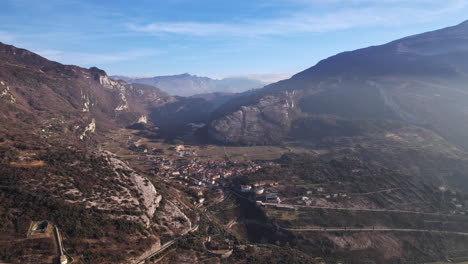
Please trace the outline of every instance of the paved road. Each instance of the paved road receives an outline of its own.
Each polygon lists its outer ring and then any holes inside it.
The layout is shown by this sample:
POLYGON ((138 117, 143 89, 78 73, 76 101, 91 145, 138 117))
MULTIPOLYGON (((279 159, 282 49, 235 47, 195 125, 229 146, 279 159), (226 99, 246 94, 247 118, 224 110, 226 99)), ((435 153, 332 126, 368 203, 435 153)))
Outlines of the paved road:
MULTIPOLYGON (((263 202, 262 205, 270 206, 289 209, 294 208, 301 208, 318 209, 333 210, 352 211, 356 211, 379 212, 385 212, 404 213, 424 215, 439 216, 446 216, 450 217, 457 216, 461 215, 454 215, 435 213, 422 212, 414 211, 385 209, 381 209, 375 208, 376 209, 368 208, 355 208, 333 207, 313 206, 301 205, 283 204, 271 203, 267 203, 263 202)), ((233 190, 230 192, 240 198, 248 200, 254 202, 256 202, 237 192, 233 190)), ((377 192, 382 192, 391 191, 395 189, 388 189, 386 190, 382 190, 377 192)), ((369 193, 360 193, 363 194, 371 194, 369 193)))
POLYGON ((363 193, 348 193, 351 195, 368 195, 382 193, 390 192, 395 190, 408 189, 410 188, 389 188, 391 189, 387 189, 378 191, 363 193))
MULTIPOLYGON (((134 263, 135 264, 142 264, 146 261, 152 258, 165 250, 174 244, 181 239, 185 237, 189 234, 196 231, 199 227, 199 223, 196 224, 198 225, 196 225, 185 233, 174 239, 164 244, 158 249, 153 252, 147 257, 134 263)), ((195 206, 195 210, 199 211, 199 210, 203 205, 204 204, 200 203, 195 206)), ((203 212, 206 212, 207 208, 203 208, 203 212)), ((222 201, 225 199, 221 200, 222 201)), ((200 220, 200 215, 199 218, 200 220)))
POLYGON ((296 232, 393 232, 418 232, 429 233, 452 234, 465 236, 468 236, 468 233, 448 231, 433 230, 425 229, 411 229, 377 228, 363 227, 365 228, 287 228, 279 227, 282 229, 287 231, 296 232))
POLYGON ((199 224, 198 224, 196 225, 185 233, 170 241, 164 244, 158 249, 150 254, 149 256, 139 261, 135 262, 135 264, 142 264, 146 261, 157 255, 165 250, 174 244, 181 239, 185 237, 189 234, 199 229, 199 224))
POLYGON ((280 208, 299 208, 320 209, 332 210, 353 211, 358 211, 379 212, 386 212, 405 213, 436 216, 457 216, 455 215, 451 215, 435 213, 431 213, 414 211, 396 210, 389 209, 385 209, 359 208, 351 208, 329 207, 312 206, 300 205, 281 204, 271 203, 261 203, 264 205, 268 206, 272 206, 280 208))
MULTIPOLYGON (((389 188, 391 189, 386 189, 377 191, 362 193, 348 193, 348 195, 355 196, 365 195, 369 195, 383 193, 388 193, 397 190, 408 189, 410 188, 389 188)), ((303 196, 288 197, 283 199, 283 201, 287 201, 299 199, 307 195, 301 195, 303 196)))

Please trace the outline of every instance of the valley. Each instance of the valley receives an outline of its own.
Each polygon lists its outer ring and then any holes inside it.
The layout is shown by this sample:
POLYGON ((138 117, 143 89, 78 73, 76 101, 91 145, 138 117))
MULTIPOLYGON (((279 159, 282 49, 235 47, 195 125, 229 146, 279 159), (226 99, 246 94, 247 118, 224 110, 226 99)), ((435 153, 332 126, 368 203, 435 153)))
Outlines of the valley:
MULTIPOLYGON (((197 243, 205 244, 207 239, 223 244, 226 239, 234 245, 233 254, 253 242, 258 247, 265 243, 293 243, 304 248, 311 236, 315 241, 318 237, 338 243, 334 236, 347 237, 349 247, 357 237, 369 239, 369 248, 364 247, 360 250, 372 252, 379 251, 375 236, 381 240, 390 239, 398 244, 419 233, 442 241, 433 249, 444 253, 446 257, 457 257, 467 244, 462 244, 448 251, 446 241, 454 239, 467 243, 468 229, 468 213, 464 207, 457 208, 452 201, 467 205, 467 197, 463 193, 441 192, 435 185, 433 190, 428 192, 422 187, 402 188, 396 186, 412 186, 407 183, 385 183, 377 188, 374 183, 367 186, 353 184, 354 179, 326 182, 311 182, 284 164, 287 156, 300 156, 290 161, 300 163, 302 159, 330 155, 330 151, 326 151, 262 146, 253 147, 193 146, 168 144, 160 142, 154 143, 138 137, 138 131, 122 130, 118 133, 111 133, 114 137, 119 134, 127 143, 121 145, 121 158, 137 167, 144 169, 151 178, 162 179, 179 190, 185 190, 194 206, 204 211, 207 222, 206 235, 198 238, 189 238, 194 245, 185 249, 195 251, 202 259, 214 255, 212 251, 201 251, 197 243), (280 202, 266 203, 264 193, 276 193, 280 198, 280 202), (440 194, 438 208, 431 199, 432 192, 440 194), (233 169, 246 165, 252 169, 233 174, 233 169), (235 155, 225 153, 236 153, 236 149, 247 154, 240 159, 235 155), (213 227, 221 228, 221 234, 209 232, 213 227), (251 189, 245 192, 241 190, 246 183, 251 189), (273 232, 271 237, 265 237, 265 232, 273 232), (259 155, 260 149, 268 155, 259 155), (138 149, 132 147, 137 141, 138 149), (212 150, 204 153, 204 148, 212 150), (269 151, 277 155, 270 156, 269 151)), ((158 250, 154 257, 163 263, 166 257, 173 257, 174 251, 179 252, 179 246, 165 254, 158 250)), ((363 177, 365 173, 362 167, 358 168, 345 168, 355 177, 363 177)), ((419 263, 417 259, 432 259, 424 255, 408 256, 409 260, 419 263)), ((349 259, 362 253, 357 252, 343 255, 343 258, 349 259)), ((393 254, 403 254, 404 249, 396 247, 393 254)), ((424 243, 424 237, 411 243, 424 243)), ((339 249, 335 249, 333 254, 342 254, 339 249)), ((302 252, 309 252, 310 248, 305 247, 302 252)), ((321 171, 317 168, 303 171, 321 171)), ((222 253, 232 247, 228 246, 222 253)), ((320 256, 327 258, 328 254, 320 256)), ((172 242, 167 246, 173 246, 172 242)))
POLYGON ((468 115, 466 109, 468 69, 466 65, 468 21, 456 26, 405 38, 379 46, 338 54, 286 80, 236 94, 215 93, 192 95, 194 89, 212 93, 212 80, 191 75, 158 77, 140 80, 114 80, 97 67, 85 68, 53 62, 27 50, 0 43, 0 263, 52 263, 58 259, 63 263, 194 263, 207 264, 290 263, 343 264, 464 263, 468 258, 468 152, 466 137, 468 115), (153 85, 163 81, 174 90, 183 85, 188 97, 174 96, 153 85), (180 78, 203 83, 194 88, 180 83, 180 78))

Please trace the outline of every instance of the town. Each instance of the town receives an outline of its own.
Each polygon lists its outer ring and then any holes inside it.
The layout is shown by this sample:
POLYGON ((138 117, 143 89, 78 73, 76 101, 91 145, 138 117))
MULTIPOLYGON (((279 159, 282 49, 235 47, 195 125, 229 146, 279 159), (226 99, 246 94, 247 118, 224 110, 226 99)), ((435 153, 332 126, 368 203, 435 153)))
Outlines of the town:
MULTIPOLYGON (((354 193, 340 187, 342 183, 333 186, 325 185, 317 186, 298 195, 288 195, 287 184, 273 181, 251 181, 247 184, 233 184, 233 179, 243 176, 251 175, 263 168, 281 166, 273 161, 249 160, 242 161, 230 160, 228 154, 224 159, 208 160, 199 157, 196 150, 184 145, 173 145, 166 150, 160 149, 151 149, 146 144, 137 144, 128 148, 140 155, 135 159, 145 162, 149 167, 147 173, 156 177, 162 177, 188 187, 197 188, 200 192, 204 188, 224 191, 228 189, 232 192, 243 195, 260 206, 277 204, 281 207, 294 207, 299 206, 323 208, 336 208, 343 207, 356 209, 365 207, 361 202, 359 196, 382 193, 389 193, 400 190, 398 188, 378 191, 371 193, 354 193)), ((445 194, 445 198, 450 204, 446 213, 453 215, 464 215, 468 212, 459 201, 460 197, 452 191, 445 194)), ((198 203, 203 203, 206 199, 199 195, 198 203)))

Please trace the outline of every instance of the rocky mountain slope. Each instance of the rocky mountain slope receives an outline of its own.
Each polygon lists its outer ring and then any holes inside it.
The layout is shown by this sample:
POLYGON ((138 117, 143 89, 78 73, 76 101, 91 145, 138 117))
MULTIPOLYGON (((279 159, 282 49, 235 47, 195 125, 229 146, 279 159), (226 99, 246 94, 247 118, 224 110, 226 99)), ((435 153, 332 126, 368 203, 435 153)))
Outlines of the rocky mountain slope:
POLYGON ((191 222, 180 208, 175 205, 176 198, 163 196, 158 189, 165 184, 154 184, 143 174, 134 170, 111 153, 100 151, 94 148, 95 144, 103 141, 105 132, 139 123, 148 123, 151 110, 176 100, 154 87, 109 79, 105 72, 96 68, 87 69, 52 62, 29 51, 0 43, 0 189, 0 260, 16 263, 37 263, 34 254, 28 250, 30 241, 24 239, 31 221, 47 220, 60 227, 66 239, 67 246, 86 263, 125 263, 128 258, 136 258, 150 248, 159 246, 161 236, 175 236, 191 227, 191 222), (185 220, 176 222, 175 218, 185 220), (181 223, 175 226, 172 222, 181 223))
POLYGON ((115 81, 108 78, 105 72, 96 68, 86 69, 74 66, 64 65, 50 61, 31 52, 11 46, 0 43, 0 85, 1 115, 0 134, 5 135, 22 134, 26 132, 46 138, 55 136, 59 139, 65 137, 73 142, 78 139, 82 140, 96 130, 105 130, 146 120, 149 112, 148 107, 164 104, 167 99, 167 95, 153 87, 137 84, 131 85, 121 81, 115 81), (22 129, 22 133, 17 132, 22 129))
POLYGON ((339 54, 322 61, 315 66, 295 75, 290 79, 273 84, 248 95, 235 98, 218 110, 210 123, 209 132, 212 137, 221 142, 236 144, 272 144, 297 139, 291 132, 292 125, 297 119, 320 116, 332 116, 350 119, 366 119, 397 120, 430 129, 456 145, 468 150, 468 110, 466 106, 468 99, 468 88, 466 84, 468 80, 468 21, 456 26, 401 39, 387 44, 339 54))
POLYGON ((169 76, 159 76, 148 78, 133 78, 122 76, 111 76, 111 78, 118 80, 123 80, 130 83, 140 83, 155 86, 172 95, 183 96, 190 96, 198 94, 202 94, 220 92, 228 92, 235 93, 263 87, 266 84, 260 81, 246 78, 226 78, 219 80, 206 77, 202 77, 185 73, 184 74, 169 76))

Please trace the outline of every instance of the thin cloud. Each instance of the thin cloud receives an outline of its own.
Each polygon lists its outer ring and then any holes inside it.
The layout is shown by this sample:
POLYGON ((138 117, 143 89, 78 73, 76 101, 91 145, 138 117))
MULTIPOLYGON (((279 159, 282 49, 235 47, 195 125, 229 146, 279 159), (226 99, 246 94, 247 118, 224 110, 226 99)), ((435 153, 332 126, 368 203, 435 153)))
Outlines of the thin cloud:
POLYGON ((35 51, 40 55, 45 57, 51 60, 58 61, 62 63, 77 65, 88 66, 113 63, 127 61, 135 60, 143 57, 152 56, 156 55, 161 54, 161 51, 144 49, 134 50, 116 53, 107 54, 103 53, 92 53, 70 52, 66 52, 59 50, 47 49, 45 50, 41 50, 35 51))
POLYGON ((16 36, 13 34, 8 32, 2 31, 0 31, 0 42, 7 43, 9 44, 10 43, 14 42, 16 40, 16 36))
POLYGON ((286 72, 272 72, 270 73, 261 73, 245 74, 241 74, 229 76, 227 77, 240 78, 238 77, 262 81, 263 82, 267 84, 273 83, 282 80, 289 79, 293 74, 294 73, 286 72))
POLYGON ((193 21, 187 22, 161 22, 146 24, 128 24, 127 28, 131 31, 152 34, 177 34, 201 36, 248 36, 253 37, 271 35, 283 35, 328 32, 366 26, 395 26, 407 23, 420 23, 464 9, 468 4, 468 0, 451 0, 443 2, 431 0, 416 0, 419 6, 407 7, 399 4, 407 2, 402 0, 352 0, 348 1, 340 0, 295 0, 308 3, 306 10, 287 17, 264 20, 253 20, 234 23, 206 23, 193 21), (347 2, 360 3, 365 2, 376 4, 369 7, 354 7, 323 14, 311 14, 312 3, 340 3, 347 2), (420 4, 426 4, 425 9, 420 8, 420 4))

